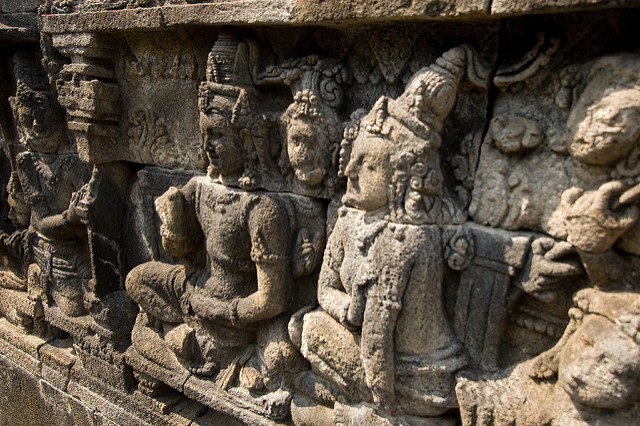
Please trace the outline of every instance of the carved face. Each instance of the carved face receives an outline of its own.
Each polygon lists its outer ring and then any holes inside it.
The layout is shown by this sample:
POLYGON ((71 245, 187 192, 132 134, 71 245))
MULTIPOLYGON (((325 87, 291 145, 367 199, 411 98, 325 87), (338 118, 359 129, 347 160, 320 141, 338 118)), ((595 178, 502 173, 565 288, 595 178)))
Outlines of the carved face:
POLYGON ((11 98, 11 102, 17 127, 21 142, 31 151, 42 153, 55 153, 65 140, 65 136, 63 126, 63 117, 61 112, 57 106, 52 103, 47 103, 47 96, 43 94, 30 91, 30 93, 18 94, 18 97, 11 98))
POLYGON ((345 174, 348 179, 345 203, 364 210, 371 211, 381 208, 388 204, 388 191, 391 179, 390 156, 388 141, 374 134, 362 130, 353 143, 350 158, 345 170, 345 174))
POLYGON ((201 113, 200 120, 200 126, 203 137, 204 146, 209 162, 211 174, 224 176, 233 175, 241 172, 243 168, 244 160, 243 150, 238 139, 237 129, 229 124, 229 120, 221 114, 216 113, 206 114, 201 113))
POLYGON ((595 165, 614 165, 628 154, 632 147, 640 141, 640 91, 635 89, 618 90, 605 96, 602 89, 598 87, 592 89, 588 86, 569 117, 568 126, 573 135, 570 148, 572 154, 585 163, 595 165), (591 102, 594 98, 598 100, 591 102))
POLYGON ((596 315, 588 315, 577 330, 569 339, 560 356, 559 375, 559 383, 574 401, 590 406, 604 408, 620 408, 638 399, 638 378, 640 374, 640 347, 614 323, 604 317, 596 315))
POLYGON ((326 173, 326 167, 329 160, 329 143, 322 131, 315 126, 300 120, 295 120, 290 123, 287 130, 287 151, 290 163, 294 170, 297 179, 309 186, 316 186, 322 182, 326 173))

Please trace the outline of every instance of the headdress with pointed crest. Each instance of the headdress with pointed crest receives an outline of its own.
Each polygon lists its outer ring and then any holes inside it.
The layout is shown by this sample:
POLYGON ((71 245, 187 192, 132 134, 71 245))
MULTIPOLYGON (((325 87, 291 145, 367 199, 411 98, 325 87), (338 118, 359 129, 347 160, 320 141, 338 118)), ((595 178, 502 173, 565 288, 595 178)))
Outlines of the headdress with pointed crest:
POLYGON ((466 75, 471 82, 478 87, 486 88, 488 79, 488 72, 480 69, 476 63, 474 51, 468 46, 463 45, 451 49, 445 53, 432 64, 419 70, 413 77, 400 97, 394 100, 385 96, 381 97, 364 120, 367 130, 374 132, 380 132, 385 118, 391 116, 397 120, 411 132, 422 139, 430 139, 434 133, 439 133, 442 129, 444 121, 453 107, 462 77, 466 75))
POLYGON ((16 96, 9 99, 17 124, 17 129, 22 143, 26 145, 31 149, 48 153, 55 152, 66 140, 64 132, 64 111, 58 103, 56 93, 50 85, 47 77, 39 61, 27 54, 19 51, 14 57, 14 72, 16 80, 16 96), (29 115, 38 121, 37 131, 31 124, 21 125, 19 117, 29 110, 29 115))
POLYGON ((219 36, 208 56, 206 74, 207 81, 201 83, 199 90, 199 107, 201 112, 205 114, 218 114, 227 118, 230 125, 239 125, 248 119, 251 109, 253 94, 250 88, 251 78, 248 68, 247 49, 246 43, 239 41, 233 32, 223 31, 219 36), (229 109, 228 102, 219 102, 219 97, 235 100, 233 107, 229 109))
MULTIPOLYGON (((408 84, 403 94, 395 100, 383 95, 360 123, 360 128, 383 137, 391 146, 391 164, 394 175, 389 197, 392 219, 403 222, 416 223, 449 223, 463 220, 463 214, 442 193, 443 178, 440 169, 438 151, 441 144, 440 134, 444 121, 453 107, 462 78, 466 75, 472 84, 483 88, 487 86, 488 72, 482 71, 476 63, 476 55, 469 46, 463 45, 448 50, 432 64, 419 70, 408 84)), ((347 152, 341 152, 342 165, 346 165, 347 152)), ((346 139, 341 146, 344 151, 351 150, 346 139)), ((356 140, 352 133, 348 139, 356 140)))

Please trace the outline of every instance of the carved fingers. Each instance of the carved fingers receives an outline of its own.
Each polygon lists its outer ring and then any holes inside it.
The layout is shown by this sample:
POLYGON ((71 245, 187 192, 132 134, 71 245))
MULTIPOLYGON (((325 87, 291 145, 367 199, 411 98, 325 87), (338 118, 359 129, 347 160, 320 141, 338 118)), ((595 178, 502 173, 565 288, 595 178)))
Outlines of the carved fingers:
POLYGON ((534 241, 532 248, 537 261, 536 266, 540 274, 550 277, 557 278, 563 278, 576 275, 582 272, 579 262, 576 258, 572 259, 567 259, 568 256, 575 255, 575 251, 572 245, 566 242, 558 242, 550 238, 543 237, 534 241))
POLYGON ((580 250, 590 253, 601 253, 612 247, 620 236, 625 232, 637 221, 639 214, 638 207, 633 204, 637 196, 635 187, 624 193, 628 186, 620 181, 611 181, 600 186, 597 190, 584 192, 576 188, 569 189, 563 194, 562 201, 565 212, 565 220, 567 231, 567 240, 580 250))
POLYGON ((531 249, 532 252, 530 270, 528 277, 522 284, 523 290, 543 300, 549 301, 555 299, 557 290, 558 283, 564 279, 582 274, 582 268, 573 246, 566 242, 560 242, 548 237, 542 237, 533 241, 531 249))
POLYGON ((70 224, 75 225, 87 224, 89 214, 88 205, 85 201, 90 191, 88 183, 81 187, 78 191, 74 192, 71 197, 68 208, 63 214, 64 219, 70 224))

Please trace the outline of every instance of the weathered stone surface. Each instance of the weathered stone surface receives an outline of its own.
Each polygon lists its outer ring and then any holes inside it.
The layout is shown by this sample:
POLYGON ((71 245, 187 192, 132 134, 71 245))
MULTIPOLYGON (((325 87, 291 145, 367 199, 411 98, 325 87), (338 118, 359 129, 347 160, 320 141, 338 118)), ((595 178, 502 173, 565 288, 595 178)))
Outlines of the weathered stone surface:
POLYGON ((375 0, 363 1, 359 0, 337 1, 309 0, 293 0, 292 5, 292 21, 315 22, 365 19, 396 18, 416 18, 425 17, 432 18, 487 14, 490 2, 484 0, 462 0, 445 2, 428 0, 423 0, 407 2, 403 0, 381 1, 375 0))
POLYGON ((38 22, 35 14, 31 13, 13 13, 11 14, 0 14, 0 39, 21 40, 35 42, 38 38, 38 22))
POLYGON ((93 425, 93 412, 78 400, 59 390, 10 361, 0 354, 0 385, 2 392, 0 392, 0 421, 4 424, 26 425, 49 424, 54 418, 56 424, 67 425, 93 425))
POLYGON ((548 13, 553 12, 577 10, 586 10, 600 8, 625 7, 633 7, 638 5, 638 2, 634 0, 617 0, 613 1, 595 0, 494 0, 491 4, 491 13, 498 15, 508 15, 530 13, 538 13, 543 12, 548 13))
POLYGON ((3 13, 9 14, 25 12, 35 12, 37 9, 39 4, 38 0, 3 0, 0 4, 0 12, 3 13))
POLYGON ((155 1, 120 1, 110 2, 82 1, 77 4, 70 2, 54 2, 51 15, 45 16, 44 27, 46 32, 85 31, 98 31, 130 29, 159 28, 186 25, 271 24, 306 24, 398 19, 428 20, 450 18, 480 18, 492 15, 507 16, 544 12, 548 13, 589 9, 608 9, 616 7, 634 7, 638 5, 637 0, 565 0, 561 1, 535 0, 512 1, 506 0, 466 0, 446 1, 422 0, 409 2, 402 0, 385 1, 375 0, 324 1, 320 0, 251 0, 242 2, 230 1, 173 1, 169 2, 155 1))
POLYGON ((505 1, 129 0, 49 0, 45 2, 0 1, 0 307, 0 423, 134 425, 282 424, 319 425, 631 424, 639 422, 640 306, 640 54, 637 1, 505 1))

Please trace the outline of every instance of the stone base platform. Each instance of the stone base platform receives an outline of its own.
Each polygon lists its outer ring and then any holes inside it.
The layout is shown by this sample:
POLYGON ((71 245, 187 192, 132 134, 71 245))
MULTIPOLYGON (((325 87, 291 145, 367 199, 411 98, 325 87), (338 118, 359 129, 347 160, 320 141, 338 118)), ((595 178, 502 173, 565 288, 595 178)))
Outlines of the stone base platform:
POLYGON ((53 418, 58 425, 88 426, 125 424, 130 425, 148 425, 157 424, 183 426, 190 425, 228 425, 239 424, 236 420, 179 394, 159 397, 151 397, 139 391, 135 383, 126 391, 92 374, 86 366, 89 354, 78 354, 81 350, 68 339, 41 338, 28 334, 19 327, 9 323, 5 318, 0 318, 0 424, 21 425, 51 424, 53 418))

